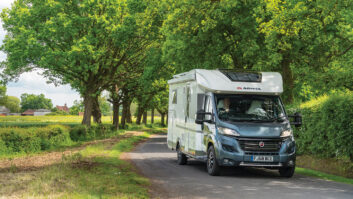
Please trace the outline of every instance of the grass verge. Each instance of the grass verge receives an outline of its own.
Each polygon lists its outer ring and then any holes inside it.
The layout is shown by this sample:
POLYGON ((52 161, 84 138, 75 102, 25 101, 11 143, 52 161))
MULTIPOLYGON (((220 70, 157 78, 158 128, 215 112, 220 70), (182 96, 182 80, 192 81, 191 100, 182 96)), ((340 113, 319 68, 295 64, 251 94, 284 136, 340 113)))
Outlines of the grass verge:
POLYGON ((1 189, 0 194, 5 197, 24 198, 34 197, 35 198, 149 198, 148 188, 149 184, 148 179, 142 177, 134 172, 130 163, 119 159, 121 153, 132 150, 135 144, 149 137, 150 133, 139 133, 127 137, 123 134, 118 136, 119 142, 106 142, 90 145, 78 152, 71 155, 63 155, 60 162, 37 170, 27 171, 15 170, 11 173, 0 173, 0 177, 5 181, 0 180, 1 189))
POLYGON ((296 173, 309 176, 317 177, 322 179, 334 181, 348 184, 352 184, 353 186, 353 179, 329 174, 314 170, 298 167, 297 167, 295 171, 296 173))

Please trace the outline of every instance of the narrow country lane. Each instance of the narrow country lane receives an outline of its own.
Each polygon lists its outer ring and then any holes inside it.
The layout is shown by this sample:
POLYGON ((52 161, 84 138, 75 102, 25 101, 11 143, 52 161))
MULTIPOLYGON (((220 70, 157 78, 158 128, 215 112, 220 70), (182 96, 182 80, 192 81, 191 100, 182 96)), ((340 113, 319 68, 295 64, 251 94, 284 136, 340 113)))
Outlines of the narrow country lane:
POLYGON ((309 199, 322 198, 353 198, 353 186, 299 175, 294 175, 294 177, 289 179, 280 177, 276 170, 254 169, 228 168, 223 171, 221 176, 213 177, 208 175, 205 168, 205 164, 200 162, 191 160, 187 165, 177 165, 176 160, 176 153, 168 149, 166 145, 166 135, 155 135, 146 142, 139 145, 134 152, 129 153, 130 159, 145 176, 150 178, 155 188, 155 196, 158 198, 257 198, 267 198, 271 199, 276 198, 284 198, 288 199, 293 198, 305 198, 309 199))

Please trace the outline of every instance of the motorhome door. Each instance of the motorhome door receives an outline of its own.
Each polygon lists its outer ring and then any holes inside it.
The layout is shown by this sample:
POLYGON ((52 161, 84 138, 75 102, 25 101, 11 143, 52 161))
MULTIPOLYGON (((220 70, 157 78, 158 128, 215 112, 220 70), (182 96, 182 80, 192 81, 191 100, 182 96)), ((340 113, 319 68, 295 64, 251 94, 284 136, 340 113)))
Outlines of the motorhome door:
MULTIPOLYGON (((213 105, 213 96, 209 94, 208 93, 205 97, 205 101, 204 106, 205 106, 204 108, 205 112, 214 114, 213 105)), ((204 139, 205 141, 209 134, 214 134, 215 132, 215 126, 214 122, 204 122, 204 126, 203 131, 204 135, 204 139)), ((207 120, 212 121, 214 117, 213 115, 205 115, 205 120, 207 120)))
POLYGON ((184 127, 183 140, 186 153, 190 151, 189 140, 189 130, 187 124, 189 120, 190 116, 190 112, 191 94, 191 89, 190 84, 187 84, 185 87, 185 102, 184 117, 184 127))

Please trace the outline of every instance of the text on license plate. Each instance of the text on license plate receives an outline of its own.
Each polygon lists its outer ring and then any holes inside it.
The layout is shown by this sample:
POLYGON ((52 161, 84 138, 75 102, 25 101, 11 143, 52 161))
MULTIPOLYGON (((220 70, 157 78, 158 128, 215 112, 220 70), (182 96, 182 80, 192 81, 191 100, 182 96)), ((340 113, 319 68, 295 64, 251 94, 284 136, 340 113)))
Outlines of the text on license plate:
POLYGON ((262 162, 273 162, 273 156, 253 156, 251 157, 252 161, 257 162, 255 161, 262 162))

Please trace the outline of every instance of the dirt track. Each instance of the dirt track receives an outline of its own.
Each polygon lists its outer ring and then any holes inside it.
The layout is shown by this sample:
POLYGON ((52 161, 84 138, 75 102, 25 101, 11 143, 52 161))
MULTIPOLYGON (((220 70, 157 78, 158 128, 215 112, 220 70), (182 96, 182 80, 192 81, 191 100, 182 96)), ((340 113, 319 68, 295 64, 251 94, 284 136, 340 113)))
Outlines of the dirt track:
POLYGON ((8 159, 0 160, 0 173, 5 173, 11 170, 16 169, 16 171, 26 171, 35 170, 51 165, 61 162, 63 156, 70 155, 74 154, 74 153, 78 152, 89 145, 97 144, 101 143, 113 145, 117 143, 121 139, 134 135, 138 135, 143 132, 132 131, 126 133, 122 135, 117 138, 112 138, 101 140, 87 142, 82 145, 78 147, 70 148, 63 151, 47 152, 42 153, 44 154, 36 154, 32 156, 20 157, 21 158, 8 159))

